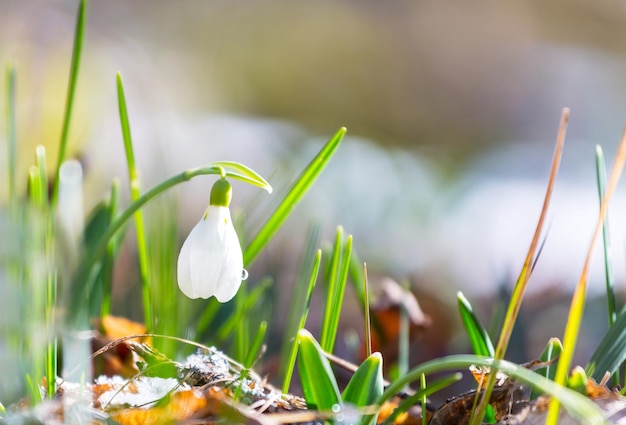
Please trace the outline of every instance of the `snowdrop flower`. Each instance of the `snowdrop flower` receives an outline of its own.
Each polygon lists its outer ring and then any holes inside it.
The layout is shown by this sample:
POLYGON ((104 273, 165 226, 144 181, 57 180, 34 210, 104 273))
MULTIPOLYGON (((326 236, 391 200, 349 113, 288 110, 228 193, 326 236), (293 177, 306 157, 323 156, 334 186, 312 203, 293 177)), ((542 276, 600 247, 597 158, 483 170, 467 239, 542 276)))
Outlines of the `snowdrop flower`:
POLYGON ((182 292, 191 299, 200 298, 206 299, 215 296, 218 301, 223 303, 232 299, 239 289, 244 272, 242 250, 230 216, 229 206, 232 194, 231 185, 222 177, 212 187, 210 199, 210 204, 199 223, 194 227, 182 246, 178 260, 178 284, 182 292))

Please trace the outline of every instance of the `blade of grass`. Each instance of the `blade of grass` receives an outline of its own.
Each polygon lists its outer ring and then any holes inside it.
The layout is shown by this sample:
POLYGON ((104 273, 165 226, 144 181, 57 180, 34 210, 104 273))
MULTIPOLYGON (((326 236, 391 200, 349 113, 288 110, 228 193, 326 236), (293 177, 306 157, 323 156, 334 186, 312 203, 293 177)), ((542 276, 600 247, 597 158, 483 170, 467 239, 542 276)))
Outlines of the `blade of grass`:
POLYGON ((603 338, 586 366, 586 373, 598 382, 601 380, 606 372, 615 373, 618 369, 626 360, 626 309, 618 315, 615 321, 603 338))
POLYGON ((372 353, 371 323, 370 312, 369 291, 367 273, 367 267, 366 263, 363 263, 363 267, 364 301, 365 323, 365 332, 366 354, 368 358, 372 353))
POLYGON ((244 363, 245 368, 250 369, 257 359, 260 353, 267 328, 267 321, 262 321, 259 326, 254 339, 251 345, 244 363))
POLYGON ((8 64, 6 74, 6 101, 8 154, 7 160, 8 162, 8 181, 9 201, 12 206, 16 198, 16 168, 17 160, 16 137, 16 105, 15 101, 16 83, 16 74, 14 64, 8 64))
MULTIPOLYGON (((573 295, 563 338, 563 351, 560 356, 556 371, 555 382, 562 385, 567 382, 567 378, 573 357, 584 310, 588 273, 595 245, 600 233, 612 195, 621 175, 626 157, 626 130, 625 130, 614 161, 606 191, 602 200, 598 219, 593 234, 591 242, 579 280, 573 295)), ((556 425, 559 413, 559 399, 551 399, 546 424, 551 425, 556 425)))
POLYGON ((311 290, 311 274, 316 258, 320 239, 321 227, 318 221, 314 221, 308 228, 303 254, 299 262, 297 277, 292 291, 291 300, 288 317, 285 324, 285 329, 281 349, 279 376, 283 376, 283 385, 285 385, 285 380, 289 364, 292 369, 295 365, 295 352, 292 364, 288 362, 291 354, 294 349, 294 342, 298 330, 305 325, 299 326, 303 315, 309 312, 302 309, 306 307, 308 291, 311 290))
MULTIPOLYGON (((562 112, 547 188, 541 212, 524 264, 515 285, 495 350, 495 358, 500 360, 504 358, 521 305, 531 272, 544 223, 554 187, 562 155, 569 115, 569 108, 564 108, 562 112)), ((479 425, 484 417, 496 380, 495 374, 490 374, 486 386, 475 411, 470 420, 470 425, 479 425)))
POLYGON ((387 387, 376 403, 380 407, 411 382, 419 380, 422 374, 431 374, 445 370, 466 369, 471 365, 490 367, 492 371, 497 370, 518 381, 560 400, 569 413, 579 419, 587 425, 609 425, 609 422, 605 419, 603 410, 588 398, 550 380, 522 366, 503 360, 491 359, 473 355, 452 355, 423 363, 387 387))
MULTIPOLYGON (((148 250, 146 241, 143 211, 140 208, 134 215, 138 255, 139 260, 142 295, 144 319, 144 323, 148 331, 153 331, 153 320, 152 303, 150 287, 149 265, 148 250)), ((139 176, 135 162, 132 139, 125 96, 121 74, 118 72, 116 78, 119 113, 129 176, 129 180, 131 200, 135 201, 141 196, 139 176)))
POLYGON ((297 328, 295 332, 296 337, 291 345, 289 356, 287 360, 282 390, 284 394, 288 394, 293 371, 296 361, 298 346, 297 336, 304 327, 307 319, 311 300, 319 272, 322 255, 322 251, 318 249, 315 256, 311 269, 307 291, 302 308, 297 328))
POLYGON ((331 267, 328 293, 321 330, 320 343, 325 352, 332 353, 335 343, 339 320, 341 312, 349 268, 349 262, 352 246, 352 235, 349 235, 345 243, 343 241, 343 229, 339 228, 337 234, 331 267))
POLYGON ((244 251, 244 266, 250 266, 262 249, 269 241, 296 205, 301 199, 328 163, 345 135, 346 129, 342 127, 326 144, 298 177, 285 197, 257 234, 248 245, 244 251))
MULTIPOLYGON (((607 214, 604 220, 602 228, 604 259, 606 286, 606 292, 609 328, 615 322, 617 314, 616 309, 616 303, 614 289, 611 256, 609 223, 607 214)), ((606 169, 604 157, 602 149, 599 145, 596 145, 596 167, 599 202, 601 203, 606 191, 606 169)))
POLYGON ((471 305, 468 300, 464 297, 463 293, 459 291, 457 294, 457 298, 458 306, 462 321, 465 327, 473 349, 474 354, 487 357, 494 357, 494 349, 490 338, 485 328, 481 324, 474 312, 471 305))
POLYGON ((66 101, 64 117, 54 182, 53 181, 52 200, 52 205, 55 206, 58 198, 60 168, 65 159, 67 147, 76 87, 78 76, 84 36, 87 0, 81 0, 79 4, 75 32, 71 66, 66 101))
MULTIPOLYGON (((108 243, 102 269, 102 298, 101 317, 103 317, 110 314, 111 310, 113 271, 114 262, 119 246, 117 238, 112 238, 108 243)), ((115 179, 111 188, 110 197, 106 206, 107 212, 109 216, 108 223, 112 222, 118 214, 119 202, 119 180, 115 179)))
POLYGON ((313 336, 306 329, 301 329, 298 333, 298 340, 300 345, 298 367, 300 375, 303 393, 309 408, 314 408, 318 410, 330 410, 335 404, 341 404, 341 397, 336 380, 328 360, 324 355, 322 349, 313 336))

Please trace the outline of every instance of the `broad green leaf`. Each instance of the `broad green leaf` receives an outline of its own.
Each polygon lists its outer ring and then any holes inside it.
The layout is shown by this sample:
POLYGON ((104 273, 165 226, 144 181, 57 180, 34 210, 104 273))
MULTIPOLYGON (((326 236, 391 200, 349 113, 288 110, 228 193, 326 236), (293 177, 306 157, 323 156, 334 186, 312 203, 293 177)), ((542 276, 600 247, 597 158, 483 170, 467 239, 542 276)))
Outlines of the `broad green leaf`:
POLYGON ((244 265, 249 266, 269 241, 310 187, 328 163, 345 135, 346 129, 342 127, 326 144, 309 164, 296 180, 283 200, 258 233, 249 244, 244 251, 244 265))
POLYGON ((320 410, 330 410, 334 405, 341 404, 341 397, 336 380, 328 360, 324 355, 323 351, 313 336, 306 329, 301 329, 298 333, 299 348, 298 370, 299 370, 303 393, 309 407, 320 410))
POLYGON ((573 390, 583 395, 588 395, 586 390, 587 386, 587 376, 583 368, 577 365, 573 370, 568 379, 568 387, 573 390))
MULTIPOLYGON (((344 402, 348 402, 353 404, 357 407, 363 407, 373 405, 382 394, 384 389, 382 370, 382 355, 377 352, 369 356, 358 368, 350 380, 342 395, 344 402)), ((367 415, 362 418, 361 423, 366 424, 374 422, 377 415, 367 415)))
POLYGON ((375 352, 366 359, 359 367, 353 375, 343 393, 343 401, 352 403, 358 407, 363 407, 373 404, 383 393, 382 358, 381 353, 375 352))
POLYGON ((485 328, 481 324, 474 312, 468 300, 464 296, 462 292, 458 292, 457 295, 458 306, 461 318, 466 330, 474 352, 477 355, 488 357, 494 357, 494 348, 490 338, 485 328))
POLYGON ((626 359, 626 310, 619 314, 614 324, 609 329, 595 351, 585 369, 588 376, 592 377, 595 381, 600 381, 606 372, 613 374, 626 359))

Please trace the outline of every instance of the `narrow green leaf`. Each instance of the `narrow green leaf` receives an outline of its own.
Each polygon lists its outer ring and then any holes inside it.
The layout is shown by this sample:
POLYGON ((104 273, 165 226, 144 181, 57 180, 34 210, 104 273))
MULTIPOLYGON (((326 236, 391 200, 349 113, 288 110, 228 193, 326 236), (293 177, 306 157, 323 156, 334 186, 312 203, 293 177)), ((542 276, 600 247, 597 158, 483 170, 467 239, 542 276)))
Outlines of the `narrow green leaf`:
POLYGON ((626 361, 626 309, 618 315, 614 324, 609 329, 593 354, 585 369, 587 374, 595 380, 600 381, 606 372, 613 374, 618 370, 619 366, 626 361))
POLYGON ((327 143, 305 169, 296 180, 283 200, 258 233, 249 244, 244 251, 244 265, 249 267, 263 248, 269 241, 293 209, 302 198, 330 160, 339 145, 347 129, 341 128, 327 143))
POLYGON ((306 329, 302 329, 298 332, 299 350, 298 368, 300 375, 303 393, 309 408, 320 410, 331 410, 334 405, 341 404, 341 397, 336 380, 328 360, 324 355, 323 350, 312 335, 306 329))
POLYGON ((341 252, 337 263, 340 267, 339 273, 340 274, 331 276, 331 280, 335 276, 335 282, 329 288, 329 292, 326 307, 328 323, 325 321, 322 326, 322 334, 325 338, 321 340, 323 349, 328 352, 332 353, 336 339, 339 321, 341 313, 345 291, 349 267, 349 262, 352 246, 352 235, 349 235, 345 243, 340 242, 341 252))
POLYGON ((488 357, 494 357, 494 348, 490 338, 485 328, 481 324, 474 312, 469 302, 460 290, 457 294, 457 298, 458 306, 461 318, 466 330, 474 352, 477 355, 488 357))
POLYGON ((80 61, 84 36, 87 0, 81 0, 79 4, 74 39, 72 59, 66 100, 65 111, 56 169, 53 187, 52 200, 54 206, 58 198, 60 168, 65 159, 67 147, 76 87, 80 65, 80 61))
MULTIPOLYGON (((311 269, 307 292, 303 304, 298 325, 295 334, 296 335, 304 328, 308 314, 313 291, 314 290, 318 275, 321 261, 322 252, 318 249, 313 263, 311 269)), ((286 365, 284 381, 282 390, 285 395, 289 392, 289 387, 295 364, 297 355, 298 343, 297 338, 294 338, 286 365)))
MULTIPOLYGON (((612 326, 616 319, 617 314, 616 309, 616 302, 614 290, 611 256, 610 230, 607 211, 607 214, 604 218, 602 230, 604 258, 605 276, 608 319, 609 326, 612 326)), ((597 184, 600 204, 606 191, 606 168, 602 148, 596 144, 596 162, 597 184)))
MULTIPOLYGON (((135 226, 142 293, 142 300, 144 319, 144 323, 149 332, 152 332, 154 327, 153 320, 152 305, 149 270, 150 271, 143 212, 140 208, 134 215, 135 226)), ((119 112, 122 132, 127 162, 131 200, 135 201, 141 196, 140 187, 139 174, 136 167, 127 108, 121 74, 117 73, 116 78, 119 112)))
POLYGON ((252 367, 254 363, 257 359, 260 353, 267 328, 267 321, 262 321, 259 325, 258 329, 245 361, 244 366, 248 369, 252 367))

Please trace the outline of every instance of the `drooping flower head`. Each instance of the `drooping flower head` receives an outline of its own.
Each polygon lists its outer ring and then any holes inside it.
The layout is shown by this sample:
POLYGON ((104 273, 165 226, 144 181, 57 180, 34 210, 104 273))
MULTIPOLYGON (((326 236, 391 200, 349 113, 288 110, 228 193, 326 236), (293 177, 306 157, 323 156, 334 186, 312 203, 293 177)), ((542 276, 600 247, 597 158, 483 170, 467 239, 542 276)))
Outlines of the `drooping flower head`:
POLYGON ((178 284, 182 292, 191 299, 202 298, 207 299, 214 295, 219 302, 226 302, 232 299, 241 285, 243 269, 243 257, 241 247, 231 219, 229 208, 232 195, 231 184, 225 179, 221 177, 212 187, 210 198, 210 204, 201 219, 192 230, 182 246, 178 260, 178 284))

